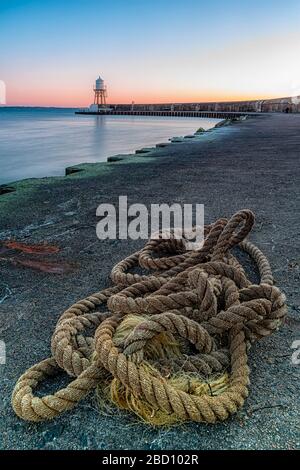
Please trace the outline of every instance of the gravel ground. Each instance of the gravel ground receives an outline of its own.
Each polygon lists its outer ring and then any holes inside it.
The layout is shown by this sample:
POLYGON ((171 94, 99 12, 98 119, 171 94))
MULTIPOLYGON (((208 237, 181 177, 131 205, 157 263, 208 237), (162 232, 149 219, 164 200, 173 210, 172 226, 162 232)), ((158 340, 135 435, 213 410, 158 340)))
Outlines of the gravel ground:
MULTIPOLYGON (((15 251, 0 248, 0 339, 6 343, 7 360, 5 365, 0 365, 0 448, 5 449, 220 449, 299 449, 299 377, 300 367, 291 363, 292 341, 300 340, 299 321, 300 304, 299 291, 299 216, 299 179, 300 115, 273 115, 260 116, 206 133, 199 140, 173 144, 154 153, 117 162, 91 166, 90 170, 66 177, 24 181, 14 186, 18 191, 0 195, 0 239, 14 238, 27 243, 40 243, 46 241, 61 248, 59 253, 47 256, 49 260, 71 265, 72 269, 61 275, 41 272, 5 261, 10 257, 16 257, 15 251), (117 203, 118 196, 127 194, 129 203, 204 203, 207 223, 221 216, 229 216, 239 209, 247 207, 256 213, 256 226, 250 237, 269 257, 278 285, 287 295, 289 312, 285 325, 277 333, 253 346, 250 355, 251 379, 250 395, 241 411, 226 422, 217 425, 189 424, 169 428, 155 429, 141 423, 132 415, 115 409, 100 413, 93 394, 72 411, 50 423, 34 424, 23 422, 14 415, 10 405, 10 395, 18 376, 28 367, 49 355, 51 333, 61 312, 75 301, 109 285, 109 273, 114 264, 141 246, 144 242, 122 241, 99 241, 96 237, 96 207, 103 202, 117 203)), ((65 378, 59 378, 51 386, 53 390, 64 382, 65 378)), ((22 261, 28 255, 17 255, 22 261)))

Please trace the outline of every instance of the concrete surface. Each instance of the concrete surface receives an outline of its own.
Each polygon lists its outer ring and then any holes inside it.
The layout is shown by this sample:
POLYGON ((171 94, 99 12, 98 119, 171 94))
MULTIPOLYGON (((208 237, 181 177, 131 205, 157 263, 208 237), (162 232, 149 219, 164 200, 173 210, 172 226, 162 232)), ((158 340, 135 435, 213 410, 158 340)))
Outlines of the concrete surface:
MULTIPOLYGON (((299 322, 300 303, 299 292, 299 183, 300 115, 274 114, 251 119, 206 133, 200 138, 158 149, 155 153, 99 165, 67 177, 25 181, 12 186, 17 191, 0 195, 0 240, 14 239, 28 243, 46 242, 60 246, 60 253, 46 256, 35 255, 35 259, 42 259, 67 265, 70 269, 63 274, 46 273, 16 264, 7 258, 23 260, 29 256, 0 246, 0 340, 5 341, 7 356, 6 365, 0 365, 0 449, 281 449, 299 448, 299 365, 291 364, 292 342, 300 339, 299 322), (96 237, 96 207, 103 202, 117 203, 118 195, 128 195, 129 202, 158 203, 204 203, 206 223, 222 216, 229 216, 240 208, 250 208, 255 212, 257 222, 251 238, 270 258, 278 286, 287 294, 289 315, 284 326, 274 335, 254 345, 250 354, 251 380, 250 395, 243 409, 227 422, 215 425, 191 424, 163 429, 150 428, 128 413, 115 410, 100 413, 93 394, 72 411, 51 423, 33 424, 23 422, 14 415, 10 405, 10 395, 16 380, 25 369, 49 355, 51 334, 61 312, 75 301, 109 285, 109 273, 115 263, 143 245, 142 241, 126 241, 100 242, 96 237)), ((40 392, 54 390, 67 380, 60 377, 56 382, 44 387, 40 392)))

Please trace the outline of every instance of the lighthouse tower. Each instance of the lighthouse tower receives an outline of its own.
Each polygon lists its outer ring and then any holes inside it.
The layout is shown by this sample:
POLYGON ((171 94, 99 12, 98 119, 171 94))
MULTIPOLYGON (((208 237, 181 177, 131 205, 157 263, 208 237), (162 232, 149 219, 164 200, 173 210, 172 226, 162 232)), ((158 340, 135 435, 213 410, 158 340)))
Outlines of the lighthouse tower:
POLYGON ((100 76, 96 79, 95 83, 94 92, 94 105, 97 105, 98 109, 101 108, 105 108, 106 106, 106 100, 107 92, 106 87, 104 83, 104 81, 100 76))
POLYGON ((89 106, 88 111, 89 112, 93 114, 106 114, 111 111, 111 108, 107 107, 106 104, 107 90, 103 79, 99 76, 96 80, 93 88, 94 94, 94 103, 89 106))

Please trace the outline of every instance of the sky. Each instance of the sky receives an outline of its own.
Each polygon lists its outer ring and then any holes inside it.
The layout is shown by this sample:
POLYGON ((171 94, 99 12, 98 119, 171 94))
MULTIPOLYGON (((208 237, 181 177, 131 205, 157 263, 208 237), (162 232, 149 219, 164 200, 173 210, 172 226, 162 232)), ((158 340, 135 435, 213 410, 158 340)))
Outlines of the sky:
POLYGON ((93 84, 99 73, 105 81, 108 91, 108 103, 159 103, 261 99, 296 95, 300 95, 300 0, 294 0, 180 0, 22 0, 0 0, 0 84, 6 87, 6 101, 8 105, 55 106, 88 106, 93 100, 93 84))

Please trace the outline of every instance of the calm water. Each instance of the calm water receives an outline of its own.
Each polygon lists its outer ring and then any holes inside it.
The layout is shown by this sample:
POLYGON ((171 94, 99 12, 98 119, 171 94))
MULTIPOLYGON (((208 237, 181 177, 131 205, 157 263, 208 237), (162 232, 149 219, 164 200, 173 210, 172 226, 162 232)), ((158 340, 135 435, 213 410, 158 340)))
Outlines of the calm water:
POLYGON ((200 125, 206 129, 213 127, 219 120, 213 119, 183 118, 140 116, 89 116, 75 115, 73 109, 5 108, 0 109, 0 184, 19 180, 24 178, 63 175, 66 167, 84 162, 93 162, 104 161, 109 156, 121 153, 131 153, 140 147, 150 146, 174 136, 180 136, 195 132, 200 125))

